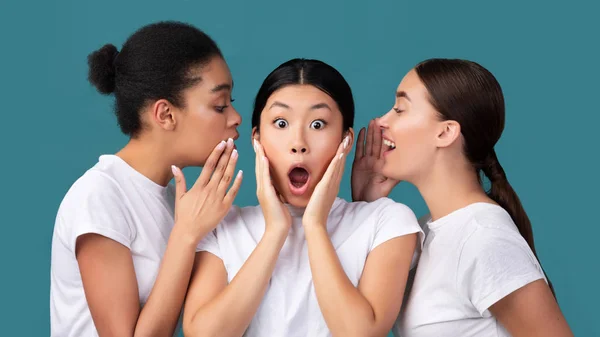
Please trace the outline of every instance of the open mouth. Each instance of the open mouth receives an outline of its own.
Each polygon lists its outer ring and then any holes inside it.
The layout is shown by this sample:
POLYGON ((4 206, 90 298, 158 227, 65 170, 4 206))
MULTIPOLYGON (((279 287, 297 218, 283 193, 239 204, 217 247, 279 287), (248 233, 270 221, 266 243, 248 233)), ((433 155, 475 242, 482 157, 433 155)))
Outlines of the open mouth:
POLYGON ((306 168, 300 165, 294 165, 288 173, 289 182, 289 186, 292 194, 297 195, 302 195, 307 191, 308 187, 308 183, 310 178, 310 174, 306 168))
POLYGON ((395 149, 396 147, 395 143, 387 139, 383 139, 383 143, 385 148, 384 149, 384 153, 390 152, 391 151, 395 149))

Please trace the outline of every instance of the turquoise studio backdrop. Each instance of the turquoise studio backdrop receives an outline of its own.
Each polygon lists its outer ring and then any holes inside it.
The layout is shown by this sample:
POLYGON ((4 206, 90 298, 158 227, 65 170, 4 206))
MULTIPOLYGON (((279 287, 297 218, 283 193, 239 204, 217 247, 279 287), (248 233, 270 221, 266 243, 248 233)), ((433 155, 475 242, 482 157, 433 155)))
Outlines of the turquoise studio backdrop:
MULTIPOLYGON (((3 209, 1 256, 2 261, 0 330, 2 336, 49 336, 50 249, 55 214, 62 197, 72 183, 104 153, 115 153, 127 140, 119 131, 112 110, 112 98, 100 96, 87 81, 86 55, 108 42, 120 46, 138 27, 160 20, 179 20, 193 24, 209 33, 220 45, 234 75, 236 107, 244 118, 238 145, 245 179, 236 203, 242 206, 256 204, 253 153, 249 140, 252 100, 265 76, 280 63, 294 57, 319 58, 337 67, 351 84, 357 104, 356 130, 392 107, 395 89, 404 74, 419 61, 433 57, 454 57, 475 60, 494 72, 503 87, 507 104, 506 129, 497 147, 498 156, 532 220, 539 256, 557 292, 560 305, 576 336, 600 336, 598 318, 600 297, 599 224, 596 212, 598 205, 598 130, 600 123, 598 103, 600 13, 597 2, 513 1, 240 1, 160 0, 132 1, 4 1, 0 4, 2 127, 0 134, 2 147, 3 209)), ((391 197, 410 206, 419 217, 428 211, 414 187, 404 183, 395 189, 391 197)), ((350 198, 350 161, 341 187, 341 197, 350 198)), ((189 184, 196 179, 199 169, 185 169, 189 184)))

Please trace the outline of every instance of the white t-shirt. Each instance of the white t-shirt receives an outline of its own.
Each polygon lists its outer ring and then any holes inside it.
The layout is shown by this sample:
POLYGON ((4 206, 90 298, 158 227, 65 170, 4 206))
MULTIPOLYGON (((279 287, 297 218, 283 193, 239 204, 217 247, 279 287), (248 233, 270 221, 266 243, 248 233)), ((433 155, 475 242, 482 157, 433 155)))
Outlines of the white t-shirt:
POLYGON ((56 217, 52 242, 51 265, 50 311, 51 315, 51 336, 62 337, 98 336, 87 303, 75 254, 76 237, 88 233, 96 233, 114 240, 131 250, 138 286, 140 305, 145 305, 152 288, 174 223, 174 185, 160 186, 138 172, 117 156, 113 155, 102 155, 96 165, 83 174, 71 187, 62 201, 56 217))
POLYGON ((434 222, 427 222, 428 231, 410 294, 395 325, 394 332, 395 336, 410 337, 446 337, 454 336, 501 337, 510 336, 504 328, 490 313, 489 307, 514 291, 534 281, 545 278, 542 270, 536 258, 509 215, 504 209, 496 205, 485 203, 475 203, 454 212, 434 222))
MULTIPOLYGON (((318 305, 309 264, 307 245, 304 234, 302 223, 303 210, 288 205, 292 218, 292 226, 280 253, 265 295, 244 336, 248 337, 279 336, 305 336, 318 337, 331 335, 318 305)), ((371 203, 359 202, 350 203, 337 197, 328 218, 327 229, 343 268, 353 285, 358 285, 369 252, 382 243, 393 238, 413 233, 422 233, 414 214, 407 206, 396 203, 389 199, 383 198, 371 203)), ((223 261, 230 283, 257 245, 264 233, 265 227, 263 212, 260 206, 242 208, 234 207, 215 230, 201 241, 199 248, 215 255, 223 261)), ((418 259, 415 253, 414 263, 418 259)))

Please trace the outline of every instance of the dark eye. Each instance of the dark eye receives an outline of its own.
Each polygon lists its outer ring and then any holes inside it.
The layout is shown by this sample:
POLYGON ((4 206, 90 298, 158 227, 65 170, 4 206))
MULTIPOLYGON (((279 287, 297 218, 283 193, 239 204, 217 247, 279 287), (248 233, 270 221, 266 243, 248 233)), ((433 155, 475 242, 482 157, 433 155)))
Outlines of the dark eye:
POLYGON ((275 120, 274 123, 277 128, 281 128, 282 129, 288 126, 288 122, 286 120, 279 118, 275 120))
POLYGON ((219 113, 223 113, 224 111, 228 106, 229 105, 225 105, 223 106, 216 106, 214 107, 217 112, 219 113))
POLYGON ((316 120, 311 123, 311 128, 318 130, 323 128, 326 124, 326 122, 322 120, 316 120))
POLYGON ((399 109, 401 108, 395 108, 395 106, 393 109, 396 113, 400 113, 404 111, 404 110, 399 109))

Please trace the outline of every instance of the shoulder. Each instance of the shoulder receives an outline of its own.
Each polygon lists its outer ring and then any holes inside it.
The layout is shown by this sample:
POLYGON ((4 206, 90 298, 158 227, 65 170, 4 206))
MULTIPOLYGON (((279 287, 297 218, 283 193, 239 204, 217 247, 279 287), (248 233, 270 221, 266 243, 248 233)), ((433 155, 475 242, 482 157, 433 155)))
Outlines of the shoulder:
POLYGON ((334 211, 348 213, 346 212, 351 212, 362 215, 375 215, 379 216, 386 215, 391 215, 399 217, 401 219, 408 219, 416 221, 416 217, 413 211, 409 207, 404 204, 396 202, 389 198, 383 197, 371 202, 358 201, 356 202, 349 202, 340 198, 337 199, 334 211))
POLYGON ((537 259, 528 244, 519 232, 515 224, 508 213, 499 206, 492 206, 486 211, 474 212, 468 224, 471 230, 463 245, 460 253, 459 268, 465 270, 475 268, 489 274, 513 274, 526 273, 532 271, 539 272, 541 268, 537 259))
POLYGON ((122 190, 119 183, 107 173, 95 168, 91 168, 75 181, 64 196, 59 209, 59 213, 67 211, 72 211, 74 207, 80 207, 91 203, 97 205, 121 204, 120 200, 122 194, 122 190))
POLYGON ((495 205, 484 205, 482 208, 474 210, 468 222, 468 226, 471 230, 471 234, 465 242, 465 249, 469 249, 479 251, 490 251, 501 250, 509 246, 526 250, 530 248, 525 240, 520 234, 516 225, 508 213, 502 207, 495 205))
POLYGON ((69 249, 74 250, 76 240, 78 236, 88 233, 96 233, 112 239, 130 248, 130 244, 136 232, 131 223, 131 218, 124 193, 119 183, 106 172, 93 167, 87 171, 73 183, 65 195, 59 206, 55 221, 55 235, 62 240, 69 249))

